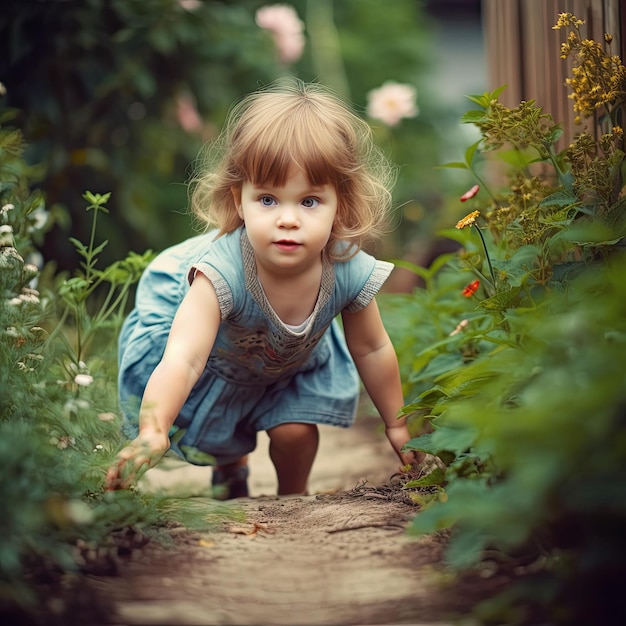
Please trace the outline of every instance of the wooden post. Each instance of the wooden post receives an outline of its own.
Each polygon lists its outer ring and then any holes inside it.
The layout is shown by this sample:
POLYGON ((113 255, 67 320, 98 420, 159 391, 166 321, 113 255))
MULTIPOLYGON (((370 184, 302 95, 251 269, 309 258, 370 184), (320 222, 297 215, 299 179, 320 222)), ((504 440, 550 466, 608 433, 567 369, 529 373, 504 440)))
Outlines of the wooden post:
MULTIPOLYGON (((586 21, 584 33, 586 37, 601 42, 606 32, 614 36, 612 50, 626 59, 626 5, 622 0, 483 0, 483 10, 489 86, 490 91, 504 84, 509 85, 499 99, 508 107, 515 107, 523 100, 534 99, 544 112, 552 115, 554 120, 563 124, 564 134, 561 143, 565 146, 583 126, 573 124, 575 116, 564 79, 569 75, 570 62, 560 58, 560 46, 566 37, 564 29, 552 30, 560 13, 569 12, 586 21)), ((592 123, 586 123, 590 132, 598 127, 592 123)))

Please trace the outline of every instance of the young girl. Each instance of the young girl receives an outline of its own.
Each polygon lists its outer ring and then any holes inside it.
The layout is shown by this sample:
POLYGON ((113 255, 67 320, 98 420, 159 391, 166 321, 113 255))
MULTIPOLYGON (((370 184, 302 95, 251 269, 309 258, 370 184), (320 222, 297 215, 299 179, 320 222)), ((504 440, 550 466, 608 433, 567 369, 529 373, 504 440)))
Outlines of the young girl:
POLYGON ((318 448, 318 423, 350 427, 358 404, 360 378, 385 423, 387 438, 403 464, 414 461, 414 456, 400 451, 409 438, 405 420, 396 418, 403 401, 397 360, 374 298, 394 266, 371 257, 360 249, 365 239, 379 233, 390 203, 391 169, 372 143, 369 127, 333 95, 317 85, 295 82, 277 84, 247 97, 233 109, 220 142, 219 163, 195 180, 191 200, 194 213, 212 230, 168 249, 153 261, 139 283, 135 308, 126 320, 120 338, 119 387, 127 434, 135 438, 119 453, 105 480, 109 489, 128 487, 140 471, 154 465, 170 446, 192 463, 215 463, 212 482, 225 498, 247 496, 247 454, 255 448, 258 430, 268 431, 271 459, 278 475, 278 495, 306 493, 308 477, 318 448), (335 318, 341 313, 343 334, 335 318))

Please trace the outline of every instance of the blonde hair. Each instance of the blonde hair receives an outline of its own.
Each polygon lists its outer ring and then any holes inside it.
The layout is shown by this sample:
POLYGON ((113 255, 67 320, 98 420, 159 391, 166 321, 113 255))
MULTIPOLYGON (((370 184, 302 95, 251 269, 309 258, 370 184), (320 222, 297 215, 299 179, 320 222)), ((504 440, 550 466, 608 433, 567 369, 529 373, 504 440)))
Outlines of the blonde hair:
POLYGON ((216 227, 221 235, 231 232, 243 224, 234 201, 232 189, 241 187, 245 181, 260 185, 283 186, 295 165, 302 168, 312 185, 334 184, 338 198, 338 207, 327 250, 334 259, 349 258, 361 248, 366 240, 383 234, 391 204, 391 188, 395 179, 395 170, 374 143, 369 125, 355 114, 333 93, 317 84, 308 84, 295 79, 278 82, 247 96, 232 108, 223 131, 218 140, 208 147, 197 174, 191 181, 191 210, 206 229, 216 227))

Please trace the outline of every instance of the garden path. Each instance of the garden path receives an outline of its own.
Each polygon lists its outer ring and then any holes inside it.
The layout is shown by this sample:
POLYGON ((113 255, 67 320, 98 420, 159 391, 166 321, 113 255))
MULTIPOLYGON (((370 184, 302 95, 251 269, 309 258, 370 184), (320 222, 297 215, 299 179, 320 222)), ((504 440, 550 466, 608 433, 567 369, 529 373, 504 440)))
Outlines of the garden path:
MULTIPOLYGON (((127 626, 287 625, 292 626, 380 624, 452 625, 451 611, 466 612, 477 597, 488 595, 493 584, 476 580, 449 586, 450 576, 441 565, 444 537, 410 538, 405 529, 417 511, 398 487, 391 488, 390 476, 397 471, 397 460, 374 418, 360 418, 352 429, 321 428, 321 445, 310 480, 310 496, 276 498, 274 470, 268 458, 265 434, 251 460, 251 497, 227 503, 239 516, 201 533, 179 529, 172 549, 152 542, 140 551, 140 557, 122 566, 118 577, 91 577, 97 592, 113 602, 114 612, 108 623, 127 626)), ((206 496, 211 471, 170 461, 150 471, 143 482, 143 488, 199 497, 206 496)))

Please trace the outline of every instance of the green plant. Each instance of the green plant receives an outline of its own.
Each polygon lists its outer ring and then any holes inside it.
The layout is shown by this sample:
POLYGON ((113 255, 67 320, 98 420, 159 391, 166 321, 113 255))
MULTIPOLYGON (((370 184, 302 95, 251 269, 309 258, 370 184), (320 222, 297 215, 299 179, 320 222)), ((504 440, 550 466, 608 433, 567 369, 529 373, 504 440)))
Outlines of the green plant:
POLYGON ((435 454, 442 463, 434 473, 407 485, 406 489, 435 484, 439 490, 419 499, 424 509, 414 518, 413 529, 417 534, 452 528, 447 560, 459 569, 482 566, 489 559, 518 579, 505 595, 475 609, 475 618, 481 623, 602 623, 624 614, 616 582, 625 572, 621 559, 626 511, 618 492, 625 478, 626 336, 626 291, 622 278, 626 265, 623 242, 626 229, 623 134, 617 123, 623 115, 626 73, 620 60, 580 35, 582 21, 569 14, 561 14, 557 27, 572 27, 566 52, 577 51, 573 75, 580 78, 593 59, 594 73, 585 81, 569 81, 580 114, 596 114, 601 133, 583 129, 564 150, 556 151, 562 128, 530 100, 510 110, 498 101, 500 90, 469 98, 481 108, 467 113, 463 121, 477 125, 482 138, 467 150, 464 161, 448 165, 477 173, 480 184, 460 199, 476 206, 446 234, 462 245, 458 255, 427 280, 426 289, 398 307, 409 312, 405 333, 420 323, 435 326, 434 333, 418 332, 397 342, 411 400, 404 410, 419 426, 426 421, 429 431, 414 438, 406 447, 435 454), (506 164, 506 181, 501 190, 489 190, 482 175, 487 155, 506 164), (463 270, 477 279, 461 292, 463 270))
POLYGON ((3 479, 0 484, 3 512, 0 522, 0 615, 14 623, 50 623, 54 614, 62 624, 85 608, 105 601, 86 595, 81 574, 91 568, 113 572, 126 548, 119 543, 130 529, 141 537, 166 537, 163 528, 181 520, 189 527, 207 526, 220 509, 136 491, 103 492, 104 474, 121 444, 116 384, 115 343, 127 296, 152 254, 134 255, 101 270, 97 266, 98 255, 107 242, 96 244, 96 216, 105 212, 106 195, 85 194, 94 218, 89 244, 73 241, 84 261, 74 277, 52 275, 25 261, 36 252, 36 243, 48 223, 42 193, 30 190, 35 170, 23 162, 24 142, 20 132, 4 125, 0 129, 0 407, 0 454, 3 460, 3 479))
MULTIPOLYGON (((93 219, 89 242, 87 246, 75 238, 70 239, 82 260, 80 264, 82 269, 76 276, 62 280, 58 288, 58 293, 64 308, 56 329, 62 330, 67 324, 70 315, 75 336, 76 350, 72 361, 76 366, 81 362, 89 342, 95 334, 105 329, 109 330, 113 338, 117 336, 127 309, 126 305, 131 287, 136 283, 150 260, 155 256, 150 249, 141 256, 131 251, 125 259, 113 263, 103 270, 97 269, 98 256, 107 245, 108 241, 95 245, 98 212, 108 213, 106 206, 110 194, 103 195, 86 192, 83 197, 88 201, 87 212, 92 211, 93 219), (94 299, 94 294, 106 287, 105 293, 98 303, 97 309, 91 315, 87 308, 87 302, 94 299)), ((69 341, 66 347, 71 348, 69 341)))

